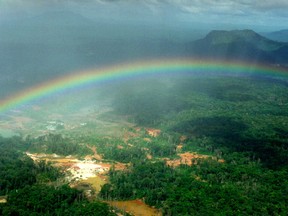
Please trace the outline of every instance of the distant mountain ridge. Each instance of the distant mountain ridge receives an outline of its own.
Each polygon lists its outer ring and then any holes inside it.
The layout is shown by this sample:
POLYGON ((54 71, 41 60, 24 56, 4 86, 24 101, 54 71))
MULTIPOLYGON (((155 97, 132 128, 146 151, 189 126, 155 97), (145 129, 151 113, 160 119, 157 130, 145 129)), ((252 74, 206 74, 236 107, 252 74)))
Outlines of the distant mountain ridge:
POLYGON ((209 33, 205 38, 206 40, 215 45, 220 44, 225 44, 241 42, 253 43, 256 47, 264 51, 267 51, 276 50, 282 46, 283 45, 282 43, 273 41, 266 38, 251 30, 238 30, 228 31, 214 30, 209 33))
POLYGON ((202 39, 197 40, 192 42, 188 44, 186 50, 192 54, 204 57, 222 58, 229 59, 239 59, 253 61, 257 61, 269 63, 282 64, 288 64, 288 43, 279 42, 271 40, 251 30, 234 30, 230 31, 218 30, 214 30, 209 33, 202 39))
POLYGON ((281 42, 288 42, 288 29, 283 29, 283 30, 272 32, 267 33, 263 33, 264 36, 272 40, 273 40, 281 42))

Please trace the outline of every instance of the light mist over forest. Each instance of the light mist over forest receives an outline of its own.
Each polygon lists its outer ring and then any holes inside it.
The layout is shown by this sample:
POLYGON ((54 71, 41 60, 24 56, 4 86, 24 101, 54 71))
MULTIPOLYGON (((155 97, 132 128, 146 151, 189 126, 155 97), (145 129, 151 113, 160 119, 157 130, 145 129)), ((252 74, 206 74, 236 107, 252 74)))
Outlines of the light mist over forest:
POLYGON ((227 30, 242 29, 252 29, 262 33, 284 29, 285 23, 278 21, 286 17, 282 12, 287 5, 276 0, 274 4, 265 2, 261 7, 256 3, 246 4, 240 1, 231 2, 227 1, 217 4, 212 1, 175 1, 171 0, 163 1, 150 0, 142 1, 80 1, 31 1, 1 1, 0 6, 0 42, 1 48, 0 52, 1 80, 2 85, 28 86, 38 81, 42 81, 49 77, 90 68, 94 68, 100 65, 106 65, 137 60, 174 56, 186 56, 190 54, 186 52, 187 43, 204 37, 209 31, 221 29, 227 30))
POLYGON ((156 15, 145 6, 143 11, 135 6, 123 5, 118 6, 113 4, 105 5, 98 3, 94 5, 93 9, 89 8, 90 3, 85 7, 78 8, 74 6, 70 7, 63 5, 46 6, 36 7, 32 6, 25 8, 25 2, 24 7, 16 9, 13 14, 13 8, 8 8, 6 16, 1 16, 0 23, 1 27, 0 32, 1 36, 0 41, 1 48, 0 53, 1 77, 0 81, 2 87, 6 92, 1 91, 2 96, 11 91, 27 87, 63 74, 124 62, 170 56, 182 55, 183 43, 202 37, 207 31, 197 31, 192 27, 178 25, 179 23, 170 22, 167 15, 156 15), (167 48, 172 51, 167 53, 167 48), (178 50, 174 49, 176 46, 178 50))

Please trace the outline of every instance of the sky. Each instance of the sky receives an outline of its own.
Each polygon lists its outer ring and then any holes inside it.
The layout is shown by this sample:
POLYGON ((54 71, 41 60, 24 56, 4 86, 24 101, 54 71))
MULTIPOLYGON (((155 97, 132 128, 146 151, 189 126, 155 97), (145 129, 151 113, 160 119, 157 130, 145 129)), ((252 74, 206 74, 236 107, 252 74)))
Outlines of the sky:
POLYGON ((249 28, 261 31, 274 31, 288 28, 287 24, 288 18, 288 1, 286 0, 189 0, 0 0, 0 21, 5 21, 25 17, 34 16, 50 10, 67 10, 76 12, 91 19, 117 20, 119 22, 140 22, 147 23, 156 22, 165 23, 168 25, 195 25, 199 28, 207 28, 240 29, 249 28))

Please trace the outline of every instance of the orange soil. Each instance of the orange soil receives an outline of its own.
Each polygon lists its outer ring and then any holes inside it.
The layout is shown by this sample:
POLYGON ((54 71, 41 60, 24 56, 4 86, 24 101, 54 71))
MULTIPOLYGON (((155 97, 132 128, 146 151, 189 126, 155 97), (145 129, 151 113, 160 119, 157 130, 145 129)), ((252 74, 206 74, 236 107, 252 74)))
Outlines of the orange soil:
POLYGON ((119 163, 119 162, 114 165, 115 166, 115 170, 126 170, 127 169, 127 165, 123 163, 119 163))
POLYGON ((220 163, 224 163, 225 161, 222 159, 218 159, 215 157, 210 157, 212 156, 198 154, 194 152, 193 153, 187 152, 180 154, 177 155, 180 156, 180 159, 178 159, 170 160, 166 158, 166 163, 167 165, 172 167, 176 167, 182 164, 185 164, 189 166, 197 164, 197 159, 202 159, 213 158, 211 159, 216 160, 220 163))
POLYGON ((139 200, 121 201, 107 201, 108 204, 121 210, 136 216, 162 216, 161 212, 158 210, 147 205, 141 200, 137 199, 139 200))
MULTIPOLYGON (((115 164, 113 164, 115 170, 122 170, 122 171, 127 169, 127 164, 122 163, 118 162, 115 164)), ((106 168, 110 169, 112 166, 111 164, 107 163, 102 163, 98 164, 100 165, 104 168, 106 168)))
POLYGON ((177 144, 176 150, 177 152, 182 150, 183 146, 181 143, 178 145, 177 144))
POLYGON ((226 161, 223 159, 218 159, 219 164, 220 163, 224 163, 226 161))
POLYGON ((87 145, 88 148, 92 150, 94 154, 93 157, 97 160, 102 160, 103 159, 101 155, 97 153, 97 150, 95 146, 91 146, 87 145))
POLYGON ((193 163, 193 159, 205 159, 209 157, 208 155, 202 155, 195 153, 194 153, 184 152, 186 153, 178 154, 180 157, 180 159, 170 160, 166 160, 166 164, 169 166, 176 167, 180 165, 181 164, 185 164, 190 166, 194 164, 197 164, 197 161, 194 161, 193 163))
POLYGON ((161 131, 162 130, 158 129, 147 128, 146 130, 147 134, 153 137, 156 137, 160 135, 161 131))
POLYGON ((153 158, 151 154, 147 154, 146 157, 146 158, 150 160, 151 159, 153 158))

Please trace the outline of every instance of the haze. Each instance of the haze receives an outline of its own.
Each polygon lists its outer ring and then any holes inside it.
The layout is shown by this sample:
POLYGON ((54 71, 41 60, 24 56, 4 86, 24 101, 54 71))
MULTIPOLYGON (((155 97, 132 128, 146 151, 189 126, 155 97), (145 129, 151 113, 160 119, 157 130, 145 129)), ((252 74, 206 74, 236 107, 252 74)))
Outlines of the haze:
MULTIPOLYGON (((251 2, 247 1, 194 1, 158 0, 134 1, 130 0, 108 1, 101 0, 89 1, 38 1, 34 0, 24 1, 12 1, 0 1, 0 36, 1 49, 0 53, 1 85, 8 92, 32 85, 36 82, 42 81, 57 75, 69 72, 73 72, 102 65, 114 64, 120 62, 129 62, 137 59, 186 55, 183 50, 187 43, 205 36, 211 29, 251 29, 262 32, 268 32, 285 28, 285 24, 287 5, 286 1, 255 1, 251 2), (171 46, 169 52, 162 47, 171 46)), ((8 94, 2 90, 1 95, 8 94)))

